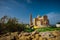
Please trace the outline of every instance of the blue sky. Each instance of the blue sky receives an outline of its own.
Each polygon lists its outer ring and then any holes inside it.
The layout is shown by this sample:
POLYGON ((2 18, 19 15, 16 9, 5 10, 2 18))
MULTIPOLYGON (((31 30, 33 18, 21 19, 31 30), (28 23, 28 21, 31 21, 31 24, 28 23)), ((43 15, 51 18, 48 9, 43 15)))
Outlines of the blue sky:
POLYGON ((31 12, 33 17, 34 19, 39 13, 40 16, 47 15, 49 20, 50 20, 50 24, 57 24, 55 23, 60 22, 60 0, 0 0, 0 18, 5 15, 11 16, 12 17, 16 17, 20 22, 29 23, 29 16, 31 12))

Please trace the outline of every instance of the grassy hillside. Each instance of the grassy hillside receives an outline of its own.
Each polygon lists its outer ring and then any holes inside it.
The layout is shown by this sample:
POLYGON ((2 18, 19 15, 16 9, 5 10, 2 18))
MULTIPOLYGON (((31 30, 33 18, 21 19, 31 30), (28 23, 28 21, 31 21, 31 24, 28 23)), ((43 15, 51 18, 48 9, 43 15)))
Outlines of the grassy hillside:
POLYGON ((40 28, 36 29, 26 28, 25 31, 27 32, 31 32, 35 30, 39 31, 37 32, 42 32, 49 31, 60 30, 60 28, 54 27, 46 27, 44 28, 40 28))
POLYGON ((40 32, 44 31, 42 32, 46 31, 49 31, 60 30, 60 28, 54 27, 45 27, 47 28, 42 28, 36 29, 40 32))

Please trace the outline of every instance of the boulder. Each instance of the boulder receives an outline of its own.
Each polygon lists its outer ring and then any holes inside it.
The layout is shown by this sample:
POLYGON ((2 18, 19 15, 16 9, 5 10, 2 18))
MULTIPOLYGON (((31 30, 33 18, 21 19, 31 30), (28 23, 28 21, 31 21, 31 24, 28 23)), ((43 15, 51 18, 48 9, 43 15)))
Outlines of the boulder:
POLYGON ((54 38, 55 36, 50 32, 41 32, 40 35, 41 33, 41 37, 46 38, 54 38))
POLYGON ((22 34, 25 36, 29 36, 31 33, 26 32, 22 34))
POLYGON ((36 30, 32 32, 31 35, 39 34, 40 33, 36 30))
POLYGON ((60 31, 56 31, 56 30, 51 33, 54 34, 56 36, 60 36, 60 31))

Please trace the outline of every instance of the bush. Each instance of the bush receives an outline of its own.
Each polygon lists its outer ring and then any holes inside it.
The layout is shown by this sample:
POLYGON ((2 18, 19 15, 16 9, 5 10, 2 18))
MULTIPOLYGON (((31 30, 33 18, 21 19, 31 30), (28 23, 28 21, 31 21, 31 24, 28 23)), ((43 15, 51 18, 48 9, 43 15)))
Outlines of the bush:
POLYGON ((18 23, 18 21, 15 17, 13 18, 9 18, 6 16, 5 16, 1 18, 0 21, 0 33, 4 33, 11 32, 19 31, 20 32, 25 30, 26 25, 24 24, 18 23), (7 21, 8 22, 5 21, 6 19, 7 21))

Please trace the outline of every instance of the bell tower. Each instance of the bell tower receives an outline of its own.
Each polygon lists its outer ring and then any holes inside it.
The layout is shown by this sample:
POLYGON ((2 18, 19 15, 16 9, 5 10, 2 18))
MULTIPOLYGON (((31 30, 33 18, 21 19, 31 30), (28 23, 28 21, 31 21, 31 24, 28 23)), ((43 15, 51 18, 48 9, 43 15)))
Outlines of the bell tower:
POLYGON ((32 24, 32 14, 30 14, 30 27, 32 24))

